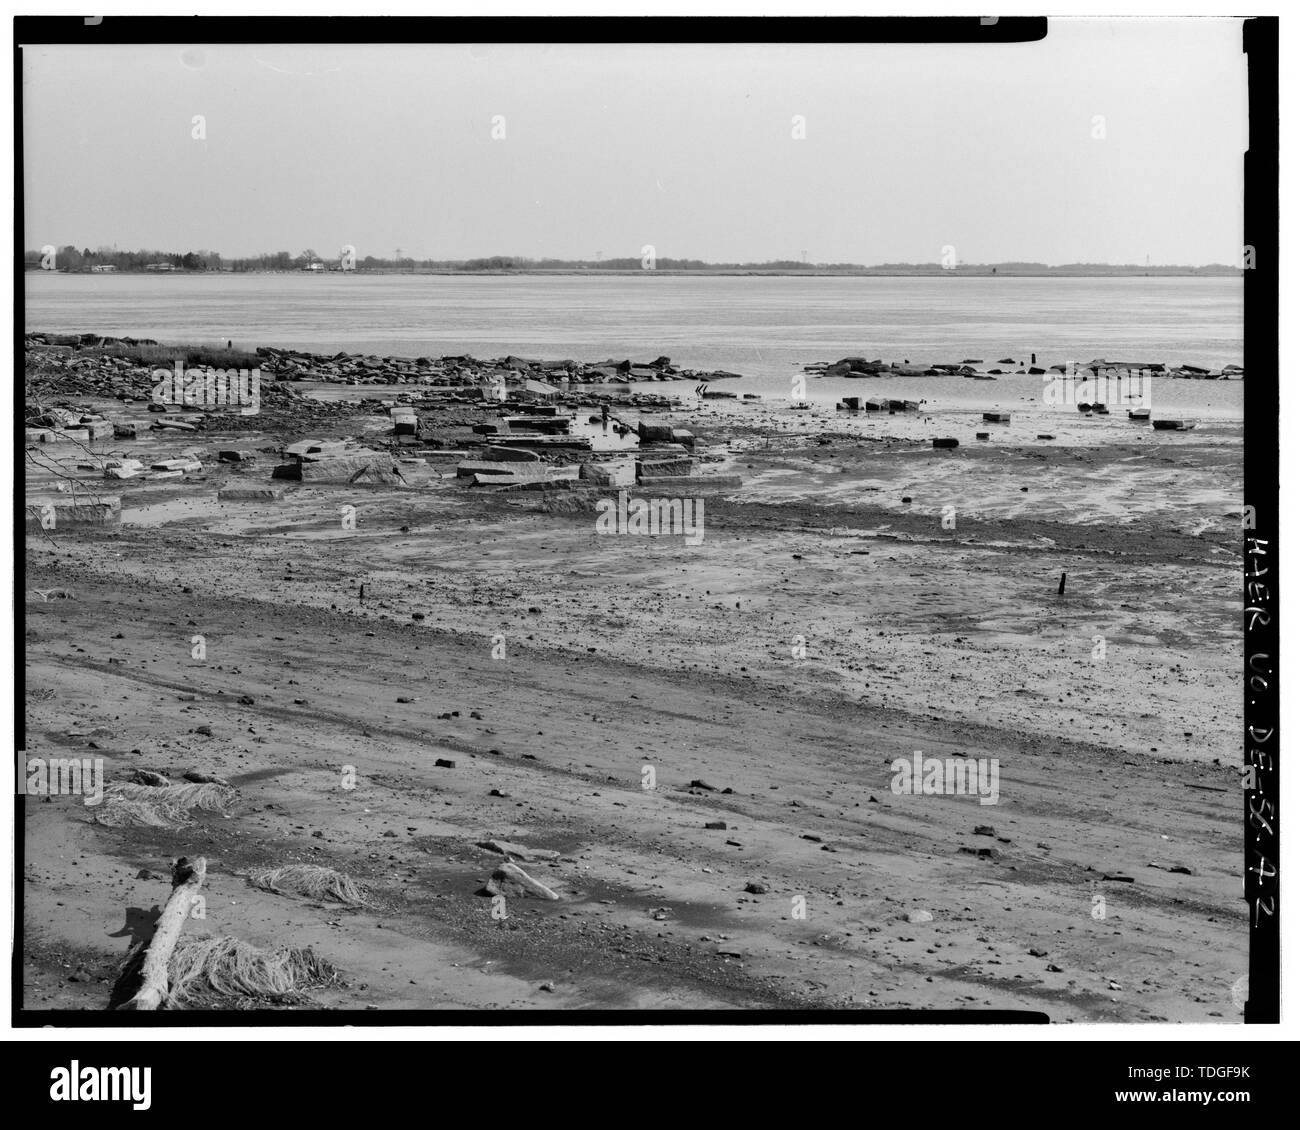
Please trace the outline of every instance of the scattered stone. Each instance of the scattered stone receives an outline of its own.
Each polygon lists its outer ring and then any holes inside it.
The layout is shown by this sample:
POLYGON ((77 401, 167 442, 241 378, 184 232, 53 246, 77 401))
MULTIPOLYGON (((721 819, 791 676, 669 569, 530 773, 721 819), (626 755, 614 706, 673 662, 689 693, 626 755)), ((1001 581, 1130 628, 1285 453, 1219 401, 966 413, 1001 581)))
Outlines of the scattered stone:
POLYGON ((217 496, 219 501, 278 501, 283 498, 284 490, 280 488, 266 487, 256 488, 227 488, 219 490, 217 496))
POLYGON ((768 893, 769 888, 766 884, 760 881, 748 881, 744 887, 745 892, 759 895, 768 893))
POLYGON ((727 825, 725 821, 712 821, 710 822, 706 822, 705 827, 706 830, 727 830, 727 825))
POLYGON ((435 760, 435 766, 443 768, 455 769, 457 766, 455 761, 449 759, 439 758, 435 760))
POLYGON ((220 785, 230 787, 229 782, 225 779, 219 776, 201 771, 195 770, 188 770, 183 775, 184 779, 192 783, 211 783, 220 785))
POLYGON ((169 778, 162 774, 148 769, 135 768, 127 776, 127 780, 133 783, 153 787, 165 787, 171 784, 169 778))

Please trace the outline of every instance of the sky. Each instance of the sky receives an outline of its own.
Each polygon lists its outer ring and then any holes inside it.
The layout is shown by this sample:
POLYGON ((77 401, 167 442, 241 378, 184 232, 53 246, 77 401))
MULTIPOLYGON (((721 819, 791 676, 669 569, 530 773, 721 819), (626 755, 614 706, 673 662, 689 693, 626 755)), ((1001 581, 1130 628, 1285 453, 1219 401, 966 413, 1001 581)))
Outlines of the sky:
POLYGON ((959 262, 1238 263, 1241 255, 1241 156, 1247 144, 1246 68, 1238 19, 1051 19, 1046 41, 992 46, 756 45, 269 45, 33 46, 23 48, 25 244, 217 251, 228 257, 309 249, 333 258, 345 244, 365 255, 450 259, 500 255, 595 259, 644 255, 714 261, 935 262, 948 252, 959 262))

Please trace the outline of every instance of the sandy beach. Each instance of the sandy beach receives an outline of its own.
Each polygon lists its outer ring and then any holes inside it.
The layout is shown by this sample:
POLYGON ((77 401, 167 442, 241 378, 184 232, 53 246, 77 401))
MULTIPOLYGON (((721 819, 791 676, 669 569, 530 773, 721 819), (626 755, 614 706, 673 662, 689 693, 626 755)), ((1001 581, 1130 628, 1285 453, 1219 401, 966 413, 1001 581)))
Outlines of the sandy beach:
MULTIPOLYGON (((146 404, 76 398, 77 405, 138 426, 137 438, 92 443, 100 458, 196 458, 200 470, 108 483, 121 502, 121 526, 28 532, 26 565, 27 756, 101 758, 108 782, 138 770, 217 775, 236 790, 228 813, 193 811, 185 827, 102 826, 81 797, 26 798, 23 1008, 104 1010, 119 989, 117 965, 168 893, 172 857, 207 857, 206 915, 186 930, 264 945, 311 945, 340 975, 292 1007, 324 1009, 1019 1009, 1056 1021, 1238 1021, 1232 990, 1247 969, 1235 740, 1239 725, 1240 424, 1218 419, 1186 434, 1061 417, 1050 442, 1016 420, 1001 432, 964 409, 863 418, 766 402, 697 401, 679 381, 653 389, 682 399, 680 409, 618 413, 691 430, 699 481, 658 492, 703 500, 703 538, 601 536, 589 491, 470 488, 436 446, 462 443, 499 408, 422 409, 421 445, 399 445, 378 401, 310 416, 295 402, 266 403, 257 417, 210 416, 201 432, 150 430, 146 404), (403 485, 285 483, 279 499, 221 501, 219 490, 267 487, 288 443, 346 438, 393 454, 403 485), (893 763, 923 756, 998 760, 999 798, 899 793, 893 763), (249 869, 300 863, 336 868, 365 886, 363 907, 252 887, 249 869), (559 899, 510 898, 504 917, 482 889, 502 860, 492 839, 541 853, 518 863, 559 899), (225 447, 256 453, 255 461, 217 462, 225 447), (931 448, 934 436, 959 437, 955 451, 931 448)), ((83 451, 41 450, 88 490, 108 489, 83 451)), ((33 469, 28 493, 52 491, 58 475, 33 469)))

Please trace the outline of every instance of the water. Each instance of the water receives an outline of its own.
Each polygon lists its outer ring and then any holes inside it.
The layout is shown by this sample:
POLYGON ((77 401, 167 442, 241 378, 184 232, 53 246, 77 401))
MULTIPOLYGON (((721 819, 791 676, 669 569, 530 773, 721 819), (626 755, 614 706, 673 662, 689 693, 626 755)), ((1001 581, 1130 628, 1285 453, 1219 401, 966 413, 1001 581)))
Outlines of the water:
MULTIPOLYGON (((234 341, 237 346, 276 345, 329 353, 340 351, 403 355, 472 354, 485 359, 510 354, 551 359, 649 361, 664 353, 684 367, 736 371, 746 378, 724 387, 788 398, 791 380, 805 363, 851 355, 925 363, 980 359, 988 367, 1007 357, 1046 365, 1103 358, 1219 366, 1243 361, 1242 285, 1238 278, 934 278, 686 277, 645 272, 634 276, 193 275, 189 276, 26 274, 26 326, 30 331, 91 332, 189 342, 234 341)), ((1005 376, 995 383, 943 378, 807 381, 808 399, 826 405, 845 395, 884 395, 1010 407, 1042 392, 1040 378, 1005 376)), ((1240 415, 1240 383, 1158 381, 1166 405, 1211 414, 1240 415)))

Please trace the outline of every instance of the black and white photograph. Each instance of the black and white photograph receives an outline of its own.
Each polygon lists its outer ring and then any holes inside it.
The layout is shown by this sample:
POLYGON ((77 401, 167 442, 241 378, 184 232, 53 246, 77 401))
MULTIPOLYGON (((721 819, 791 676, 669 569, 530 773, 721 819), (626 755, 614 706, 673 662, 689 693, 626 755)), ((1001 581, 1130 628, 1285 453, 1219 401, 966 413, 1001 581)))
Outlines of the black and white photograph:
MULTIPOLYGON (((1277 391, 1277 105, 1252 97, 1252 43, 1277 46, 1272 17, 1080 15, 851 22, 767 21, 420 21, 417 31, 307 19, 18 19, 15 35, 17 484, 14 1026, 525 1024, 937 1023, 1195 1027, 1212 1035, 1278 1018, 1277 391), (1275 209, 1253 229, 1250 191, 1275 209)), ((1156 1081, 1138 1074, 1126 1086, 1234 1089, 1234 1078, 1156 1081)))

